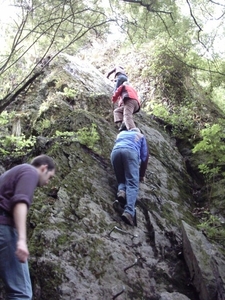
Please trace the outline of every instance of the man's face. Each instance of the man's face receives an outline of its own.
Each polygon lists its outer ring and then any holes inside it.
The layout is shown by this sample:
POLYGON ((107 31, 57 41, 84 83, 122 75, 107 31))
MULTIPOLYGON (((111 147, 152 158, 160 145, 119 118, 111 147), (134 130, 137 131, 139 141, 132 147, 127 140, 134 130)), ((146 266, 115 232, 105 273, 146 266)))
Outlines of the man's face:
POLYGON ((50 171, 48 171, 48 166, 46 165, 44 165, 39 168, 39 181, 38 185, 41 186, 47 185, 48 184, 50 179, 55 175, 55 171, 54 169, 50 171))

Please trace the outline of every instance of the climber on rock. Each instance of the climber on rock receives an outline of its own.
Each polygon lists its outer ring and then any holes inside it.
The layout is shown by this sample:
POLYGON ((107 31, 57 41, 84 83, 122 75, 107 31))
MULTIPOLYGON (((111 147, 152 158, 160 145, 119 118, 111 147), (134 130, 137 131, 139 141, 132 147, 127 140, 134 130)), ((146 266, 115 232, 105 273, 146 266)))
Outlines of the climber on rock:
POLYGON ((119 126, 119 131, 126 128, 128 130, 129 130, 136 127, 135 126, 133 119, 133 114, 139 112, 140 108, 140 103, 136 90, 129 85, 128 82, 125 82, 117 89, 112 97, 112 102, 114 103, 118 101, 119 101, 118 106, 118 107, 114 109, 113 113, 114 117, 114 122, 119 126))
POLYGON ((118 134, 113 148, 111 154, 111 162, 117 179, 118 187, 117 198, 121 205, 122 218, 128 225, 134 226, 135 206, 139 190, 139 182, 143 182, 148 163, 149 153, 147 142, 145 137, 138 128, 133 128, 130 130, 123 130, 118 134), (122 210, 124 205, 124 211, 122 210))

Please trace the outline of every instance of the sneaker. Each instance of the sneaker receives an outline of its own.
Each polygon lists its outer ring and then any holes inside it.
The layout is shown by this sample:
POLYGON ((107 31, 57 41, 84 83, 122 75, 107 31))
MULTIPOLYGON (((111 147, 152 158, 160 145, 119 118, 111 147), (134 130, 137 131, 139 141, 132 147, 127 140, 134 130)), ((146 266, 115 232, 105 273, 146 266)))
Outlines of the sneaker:
POLYGON ((116 199, 113 203, 113 207, 115 211, 119 213, 121 216, 123 214, 124 210, 121 206, 119 201, 117 200, 116 199))
POLYGON ((126 194, 124 190, 119 190, 117 194, 117 199, 123 207, 125 206, 126 202, 126 194))
POLYGON ((133 217, 131 216, 132 215, 126 212, 125 211, 122 215, 122 218, 125 223, 129 225, 134 226, 133 217))
POLYGON ((120 127, 119 130, 120 132, 124 130, 127 130, 127 128, 124 122, 123 122, 120 127))

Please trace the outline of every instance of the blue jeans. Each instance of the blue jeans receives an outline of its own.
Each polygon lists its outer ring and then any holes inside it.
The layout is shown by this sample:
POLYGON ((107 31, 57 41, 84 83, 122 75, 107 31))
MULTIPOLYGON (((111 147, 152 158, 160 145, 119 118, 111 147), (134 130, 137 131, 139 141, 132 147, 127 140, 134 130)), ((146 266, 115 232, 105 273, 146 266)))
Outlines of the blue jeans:
POLYGON ((119 74, 117 77, 115 88, 115 92, 117 90, 119 86, 121 86, 125 81, 129 81, 128 80, 127 76, 123 74, 119 74))
POLYGON ((16 248, 17 239, 17 235, 16 230, 12 226, 4 225, 0 224, 0 277, 3 281, 5 285, 7 298, 9 300, 32 300, 32 288, 31 284, 29 271, 28 267, 28 263, 20 263, 18 259, 15 254, 16 248))
POLYGON ((121 149, 116 149, 112 151, 111 156, 111 162, 113 166, 116 177, 118 184, 118 191, 123 189, 126 193, 126 203, 124 211, 130 213, 134 218, 135 212, 135 205, 139 189, 139 160, 137 151, 127 148, 119 148, 121 149))

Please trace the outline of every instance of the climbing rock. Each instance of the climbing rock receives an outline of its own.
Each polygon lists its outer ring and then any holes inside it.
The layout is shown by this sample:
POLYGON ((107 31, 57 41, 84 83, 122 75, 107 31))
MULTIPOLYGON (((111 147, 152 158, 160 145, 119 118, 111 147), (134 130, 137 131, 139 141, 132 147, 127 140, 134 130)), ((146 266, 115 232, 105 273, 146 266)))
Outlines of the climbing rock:
POLYGON ((159 300, 190 300, 190 298, 186 297, 186 296, 176 292, 168 293, 170 292, 164 292, 160 294, 160 296, 159 300))
POLYGON ((217 250, 206 238, 202 233, 186 223, 187 222, 182 221, 183 250, 184 256, 190 272, 191 280, 199 293, 199 298, 202 300, 224 300, 225 294, 225 265, 223 257, 219 254, 217 250))

